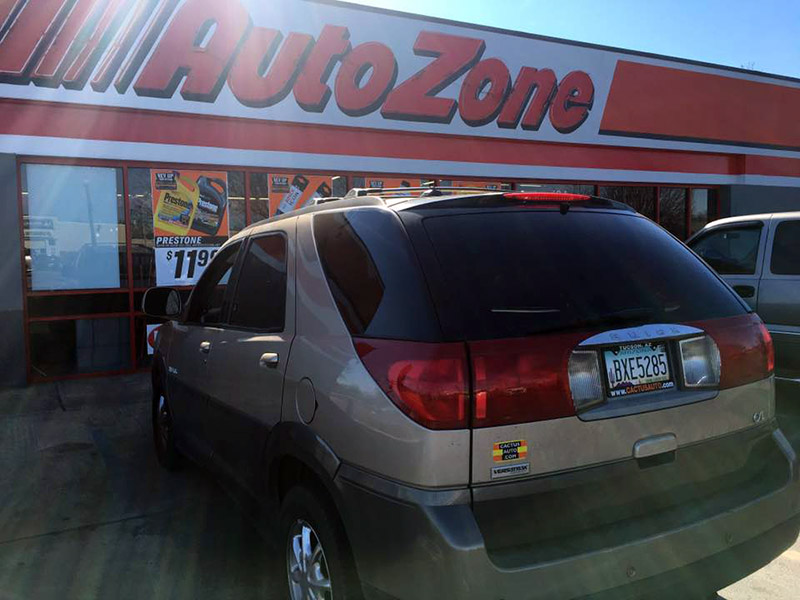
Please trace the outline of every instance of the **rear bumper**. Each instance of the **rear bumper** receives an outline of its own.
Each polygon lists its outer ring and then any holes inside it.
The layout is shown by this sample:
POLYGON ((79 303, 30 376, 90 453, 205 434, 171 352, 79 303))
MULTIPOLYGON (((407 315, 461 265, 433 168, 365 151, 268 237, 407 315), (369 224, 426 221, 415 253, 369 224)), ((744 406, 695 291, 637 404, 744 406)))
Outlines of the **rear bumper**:
MULTIPOLYGON (((470 490, 434 492, 400 486, 343 465, 336 479, 342 502, 342 514, 367 597, 379 598, 467 598, 582 599, 613 600, 645 596, 657 598, 662 591, 672 598, 701 598, 739 579, 773 559, 792 544, 800 531, 800 486, 797 456, 777 428, 770 435, 786 461, 787 481, 772 492, 712 516, 624 543, 566 555, 554 560, 526 561, 524 551, 503 561, 490 551, 473 512, 470 490)), ((531 514, 531 520, 547 516, 531 514)))

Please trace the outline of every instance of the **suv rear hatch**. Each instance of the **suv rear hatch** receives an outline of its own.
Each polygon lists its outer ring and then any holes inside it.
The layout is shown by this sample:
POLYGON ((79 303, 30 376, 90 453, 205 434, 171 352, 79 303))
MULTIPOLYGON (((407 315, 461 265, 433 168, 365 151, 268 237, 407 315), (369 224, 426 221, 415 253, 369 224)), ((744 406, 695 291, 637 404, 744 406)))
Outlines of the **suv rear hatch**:
POLYGON ((549 559, 661 531, 724 510, 780 487, 789 476, 786 462, 770 437, 770 424, 760 429, 754 421, 770 421, 773 415, 771 340, 762 323, 712 271, 663 229, 635 213, 597 206, 531 203, 494 197, 412 207, 400 213, 423 265, 446 341, 465 343, 469 384, 468 419, 473 430, 471 472, 476 517, 494 559, 510 567, 533 559, 549 559), (725 437, 740 430, 745 437, 725 437))

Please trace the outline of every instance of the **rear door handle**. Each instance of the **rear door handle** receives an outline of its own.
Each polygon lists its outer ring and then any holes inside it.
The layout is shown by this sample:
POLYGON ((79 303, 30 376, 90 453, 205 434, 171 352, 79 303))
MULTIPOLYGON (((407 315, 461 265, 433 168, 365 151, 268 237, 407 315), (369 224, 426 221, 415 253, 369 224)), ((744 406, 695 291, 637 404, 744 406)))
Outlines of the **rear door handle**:
POLYGON ((204 341, 200 343, 200 345, 199 349, 201 353, 207 354, 210 352, 211 348, 211 343, 208 341, 204 341))
POLYGON ((748 285, 737 285, 733 287, 735 292, 743 298, 750 298, 754 297, 755 293, 755 287, 748 285))
POLYGON ((277 353, 269 352, 261 355, 259 362, 259 366, 262 368, 276 368, 279 363, 279 356, 277 353))

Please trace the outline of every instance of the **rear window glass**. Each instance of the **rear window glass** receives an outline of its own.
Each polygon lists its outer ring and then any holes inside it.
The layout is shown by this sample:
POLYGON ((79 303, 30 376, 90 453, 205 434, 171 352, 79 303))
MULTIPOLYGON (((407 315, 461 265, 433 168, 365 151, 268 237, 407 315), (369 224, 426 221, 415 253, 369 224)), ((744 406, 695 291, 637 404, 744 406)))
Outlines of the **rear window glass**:
POLYGON ((352 335, 370 337, 424 341, 439 341, 441 335, 430 297, 417 260, 402 224, 394 213, 385 210, 363 209, 344 212, 318 214, 314 219, 314 234, 321 262, 332 294, 341 315, 352 335))
POLYGON ((564 216, 555 211, 529 210, 482 211, 424 218, 423 224, 433 246, 450 294, 458 299, 464 336, 470 339, 513 337, 572 328, 623 327, 649 322, 675 323, 744 314, 745 308, 705 265, 683 246, 654 223, 633 215, 573 209, 564 216))

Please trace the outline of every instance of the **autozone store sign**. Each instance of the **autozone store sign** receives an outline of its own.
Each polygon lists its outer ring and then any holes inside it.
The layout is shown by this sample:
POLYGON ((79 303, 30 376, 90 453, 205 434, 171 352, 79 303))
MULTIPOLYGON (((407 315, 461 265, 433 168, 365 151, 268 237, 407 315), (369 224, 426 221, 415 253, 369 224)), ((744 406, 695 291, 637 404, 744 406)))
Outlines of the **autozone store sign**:
MULTIPOLYGON (((795 116, 800 104, 799 83, 599 49, 331 2, 293 0, 0 0, 0 98, 29 102, 55 102, 288 123, 555 142, 693 149, 709 143, 718 151, 758 147, 790 154, 800 151, 800 126, 795 116)), ((25 132, 0 125, 0 135, 25 132)))

